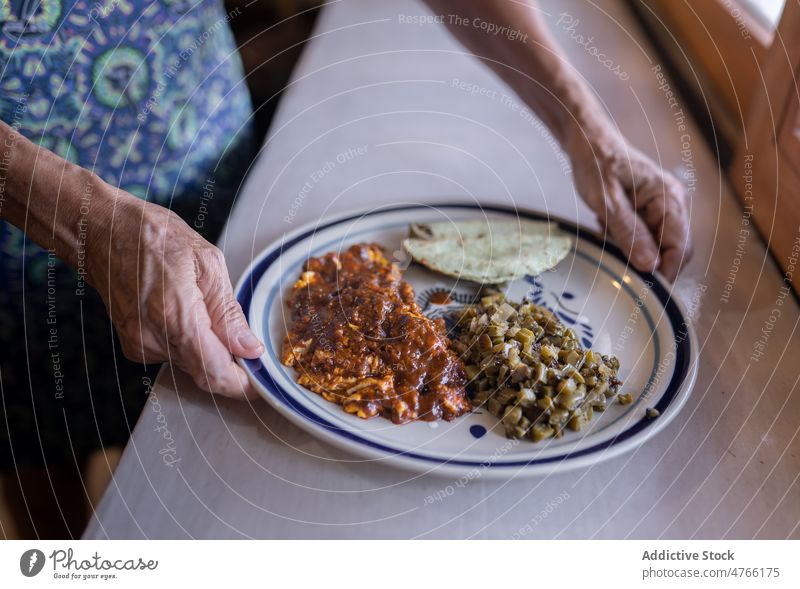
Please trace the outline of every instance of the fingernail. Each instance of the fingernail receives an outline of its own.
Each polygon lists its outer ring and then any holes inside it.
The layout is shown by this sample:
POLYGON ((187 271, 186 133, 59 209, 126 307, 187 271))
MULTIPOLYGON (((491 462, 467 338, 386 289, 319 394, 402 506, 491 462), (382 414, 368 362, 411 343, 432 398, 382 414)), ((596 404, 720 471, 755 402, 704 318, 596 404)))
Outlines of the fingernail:
POLYGON ((240 345, 247 349, 260 352, 263 350, 263 345, 253 333, 248 330, 241 333, 238 338, 238 341, 240 345))

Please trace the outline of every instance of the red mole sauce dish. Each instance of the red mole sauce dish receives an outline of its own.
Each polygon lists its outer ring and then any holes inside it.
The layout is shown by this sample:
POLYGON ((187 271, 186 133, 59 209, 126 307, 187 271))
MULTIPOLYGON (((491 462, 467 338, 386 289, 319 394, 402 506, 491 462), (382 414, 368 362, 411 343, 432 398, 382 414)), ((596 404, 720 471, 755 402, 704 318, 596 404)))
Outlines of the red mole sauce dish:
POLYGON ((291 311, 292 326, 283 343, 282 362, 296 370, 298 383, 330 401, 341 405, 345 411, 366 419, 380 415, 398 424, 419 420, 451 420, 468 411, 470 406, 465 389, 466 379, 462 360, 450 349, 443 321, 425 318, 415 300, 412 287, 403 280, 399 269, 386 258, 380 246, 373 244, 357 244, 341 254, 331 253, 307 260, 299 279, 294 285, 287 304, 291 311))

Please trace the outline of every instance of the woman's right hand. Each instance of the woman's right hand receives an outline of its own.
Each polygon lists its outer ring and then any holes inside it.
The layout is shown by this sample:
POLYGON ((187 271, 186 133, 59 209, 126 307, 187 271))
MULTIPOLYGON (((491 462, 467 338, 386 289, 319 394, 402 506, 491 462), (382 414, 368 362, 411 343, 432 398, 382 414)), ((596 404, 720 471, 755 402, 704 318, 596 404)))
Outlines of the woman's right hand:
POLYGON ((249 328, 240 306, 234 297, 223 255, 219 249, 205 240, 179 217, 167 209, 144 201, 101 182, 101 190, 114 192, 97 201, 115 204, 103 208, 101 224, 92 224, 86 252, 88 281, 100 294, 120 338, 125 356, 131 360, 144 363, 169 362, 191 375, 197 385, 206 391, 236 398, 253 398, 257 395, 245 372, 231 357, 257 358, 263 350, 263 345, 249 328))

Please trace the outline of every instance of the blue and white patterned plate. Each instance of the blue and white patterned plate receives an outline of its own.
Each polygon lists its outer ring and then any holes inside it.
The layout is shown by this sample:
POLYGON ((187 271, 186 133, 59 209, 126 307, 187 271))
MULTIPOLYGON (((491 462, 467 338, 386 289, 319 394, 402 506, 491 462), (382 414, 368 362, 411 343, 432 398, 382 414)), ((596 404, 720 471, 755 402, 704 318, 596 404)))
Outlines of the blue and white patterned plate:
POLYGON ((357 242, 381 243, 389 257, 405 269, 404 278, 410 282, 426 315, 443 316, 471 297, 476 285, 436 274, 410 262, 400 248, 410 222, 515 218, 544 219, 543 215, 504 208, 446 204, 386 207, 327 220, 298 229, 267 248, 251 265, 235 289, 252 329, 264 340, 267 349, 258 360, 239 360, 265 399, 290 421, 322 440, 371 461, 432 473, 505 477, 543 474, 553 470, 586 466, 633 449, 665 427, 675 417, 688 398, 696 376, 697 342, 682 307, 671 297, 661 278, 632 270, 617 249, 571 223, 555 221, 575 242, 572 252, 553 271, 514 282, 508 288, 508 296, 516 301, 526 297, 553 310, 563 322, 575 329, 585 346, 619 357, 623 391, 633 394, 634 402, 627 406, 615 405, 597 415, 582 432, 565 432, 563 438, 540 442, 507 440, 496 417, 480 410, 450 422, 394 424, 384 419, 361 420, 295 383, 295 372, 279 363, 280 350, 291 319, 285 301, 307 258, 344 249, 357 242), (443 290, 449 294, 449 305, 437 305, 435 293, 443 290), (646 418, 645 409, 652 407, 661 413, 657 419, 646 418))

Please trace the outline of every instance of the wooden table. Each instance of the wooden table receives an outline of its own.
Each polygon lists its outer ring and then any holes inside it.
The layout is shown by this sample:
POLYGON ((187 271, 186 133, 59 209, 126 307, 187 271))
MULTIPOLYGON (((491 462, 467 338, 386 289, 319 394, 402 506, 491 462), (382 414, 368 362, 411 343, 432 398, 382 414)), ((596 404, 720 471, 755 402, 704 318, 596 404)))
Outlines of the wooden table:
MULTIPOLYGON (((437 476, 417 477, 385 467, 360 464, 349 455, 330 449, 278 416, 265 402, 238 403, 200 393, 184 376, 163 369, 109 488, 84 537, 95 538, 800 538, 800 417, 798 309, 761 240, 743 223, 743 214, 696 126, 670 105, 665 79, 657 76, 658 57, 621 1, 603 2, 604 13, 583 1, 543 2, 557 36, 576 67, 585 75, 625 133, 640 147, 682 177, 690 188, 695 257, 675 285, 673 293, 690 307, 702 350, 697 384, 689 404, 667 430, 632 454, 579 471, 530 480, 474 481, 439 501, 425 500, 455 482, 437 476), (575 35, 582 34, 629 76, 627 81, 600 64, 575 35), (766 352, 757 362, 750 358, 758 341, 766 337, 766 352)), ((249 176, 221 242, 235 279, 257 252, 285 232, 326 215, 348 209, 452 199, 525 206, 550 211, 596 228, 592 215, 576 197, 562 156, 549 133, 527 113, 510 91, 434 23, 411 24, 411 17, 429 14, 421 4, 410 1, 343 0, 323 9, 314 35, 283 98, 270 135, 249 176)))

